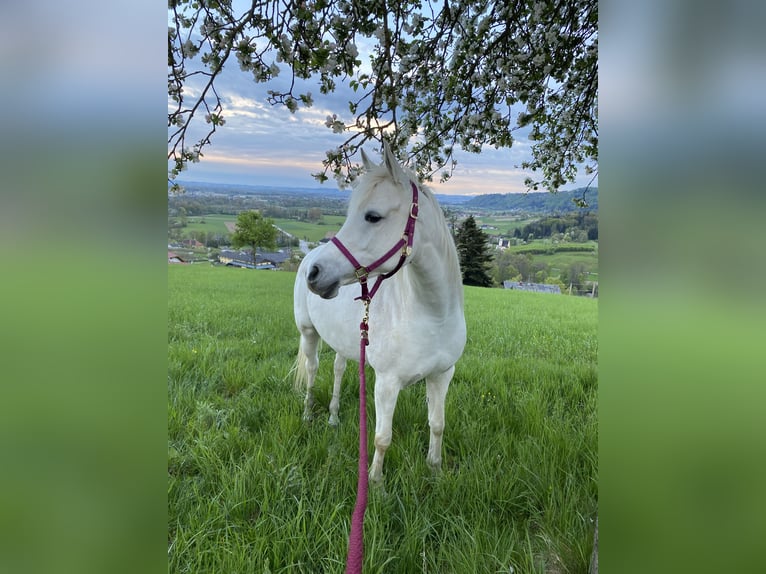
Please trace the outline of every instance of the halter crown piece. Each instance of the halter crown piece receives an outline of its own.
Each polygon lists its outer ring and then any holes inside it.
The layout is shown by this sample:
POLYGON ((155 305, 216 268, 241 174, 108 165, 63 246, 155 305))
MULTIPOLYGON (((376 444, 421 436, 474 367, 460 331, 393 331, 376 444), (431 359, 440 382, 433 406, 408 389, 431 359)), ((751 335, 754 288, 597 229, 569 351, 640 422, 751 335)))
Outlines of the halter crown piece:
POLYGON ((368 481, 367 468, 368 464, 367 447, 366 398, 365 361, 365 349, 369 342, 368 334, 369 306, 372 299, 384 279, 389 278, 401 269, 412 248, 416 221, 418 217, 418 189, 416 184, 410 180, 412 192, 412 201, 407 222, 401 238, 393 247, 377 260, 368 266, 362 266, 336 236, 331 240, 354 267, 354 273, 361 286, 361 296, 356 298, 364 302, 364 314, 360 327, 361 336, 360 345, 359 375, 360 383, 359 388, 360 402, 359 407, 360 425, 357 498, 352 516, 351 528, 346 565, 346 574, 361 574, 363 559, 363 524, 367 501, 368 481), (368 289, 367 275, 396 254, 401 249, 399 261, 393 270, 388 273, 380 275, 371 289, 368 289))

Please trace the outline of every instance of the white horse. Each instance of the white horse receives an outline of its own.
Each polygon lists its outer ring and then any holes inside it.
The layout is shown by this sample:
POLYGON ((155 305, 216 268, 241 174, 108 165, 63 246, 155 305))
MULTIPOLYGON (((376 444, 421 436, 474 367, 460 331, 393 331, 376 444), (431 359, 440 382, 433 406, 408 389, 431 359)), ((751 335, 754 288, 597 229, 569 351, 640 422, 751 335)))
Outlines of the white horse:
MULTIPOLYGON (((424 378, 426 382, 430 439, 427 461, 434 470, 441 467, 445 400, 456 362, 462 354, 466 340, 462 283, 457 252, 440 207, 430 191, 416 184, 416 176, 401 167, 385 144, 384 163, 376 166, 361 152, 366 173, 356 181, 350 198, 347 219, 335 238, 363 265, 377 268, 369 273, 370 279, 395 270, 400 258, 400 250, 386 260, 381 260, 402 237, 402 230, 412 224, 411 248, 400 270, 383 282, 370 304, 368 360, 375 372, 375 451, 369 474, 370 481, 381 482, 383 459, 392 439, 392 418, 400 390, 424 378)), ((331 425, 337 424, 341 381, 348 358, 358 360, 363 303, 354 299, 359 296, 358 271, 335 242, 311 250, 300 265, 295 282, 294 305, 295 320, 301 336, 297 364, 296 384, 306 384, 304 418, 310 418, 313 401, 312 390, 318 366, 318 348, 320 337, 336 351, 333 394, 329 408, 331 425)))

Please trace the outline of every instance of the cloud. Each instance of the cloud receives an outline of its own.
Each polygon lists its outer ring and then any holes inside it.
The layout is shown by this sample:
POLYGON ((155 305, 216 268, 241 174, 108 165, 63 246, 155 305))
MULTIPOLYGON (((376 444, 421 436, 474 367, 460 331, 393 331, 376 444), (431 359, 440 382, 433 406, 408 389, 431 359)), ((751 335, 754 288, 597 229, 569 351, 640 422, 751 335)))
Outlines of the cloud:
MULTIPOLYGON (((335 134, 324 125, 328 115, 337 114, 342 121, 350 124, 355 118, 348 110, 348 102, 360 97, 346 84, 339 81, 335 92, 321 95, 317 81, 295 79, 294 93, 311 93, 314 100, 312 108, 299 107, 295 113, 290 113, 284 106, 268 104, 268 90, 286 89, 293 80, 286 70, 273 82, 267 85, 254 82, 251 76, 230 65, 224 71, 217 86, 224 108, 225 125, 218 128, 200 163, 191 165, 183 175, 187 179, 227 183, 263 183, 274 185, 318 186, 311 174, 322 170, 326 151, 342 144, 348 134, 335 134)), ((518 130, 513 148, 497 150, 486 145, 481 154, 473 154, 456 149, 457 166, 451 179, 443 184, 439 182, 439 172, 429 184, 436 192, 450 194, 471 194, 525 192, 524 180, 530 173, 519 168, 522 162, 530 158, 531 148, 524 131, 518 130)), ((202 137, 209 126, 201 123, 190 131, 188 141, 202 137)), ((590 176, 581 175, 572 187, 585 186, 590 180, 590 176)), ((195 87, 189 87, 188 95, 196 94, 195 87)))

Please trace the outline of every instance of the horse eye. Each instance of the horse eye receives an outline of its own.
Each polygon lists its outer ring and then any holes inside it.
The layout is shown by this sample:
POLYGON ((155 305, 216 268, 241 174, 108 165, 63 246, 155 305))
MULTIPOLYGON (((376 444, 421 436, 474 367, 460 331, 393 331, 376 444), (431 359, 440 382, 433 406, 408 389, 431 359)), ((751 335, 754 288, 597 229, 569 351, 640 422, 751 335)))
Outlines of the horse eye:
POLYGON ((372 223, 376 223, 383 219, 379 214, 372 212, 367 212, 364 217, 366 222, 372 223))

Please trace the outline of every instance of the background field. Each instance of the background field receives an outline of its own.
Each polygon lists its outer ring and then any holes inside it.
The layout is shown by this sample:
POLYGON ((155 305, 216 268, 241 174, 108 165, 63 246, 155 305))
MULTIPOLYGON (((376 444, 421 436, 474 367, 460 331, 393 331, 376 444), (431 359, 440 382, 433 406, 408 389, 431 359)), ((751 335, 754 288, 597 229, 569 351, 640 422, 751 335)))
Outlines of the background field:
POLYGON ((589 241, 582 243, 571 243, 553 244, 550 239, 541 239, 531 241, 526 244, 511 245, 505 249, 509 252, 522 254, 530 253, 534 262, 550 265, 550 277, 559 277, 566 284, 566 269, 573 264, 581 264, 586 275, 585 279, 589 281, 598 281, 599 273, 599 245, 597 241, 589 241), (543 249, 546 253, 539 253, 543 249))
MULTIPOLYGON (((433 477, 425 463, 428 439, 424 385, 414 385, 401 393, 393 424, 393 442, 384 463, 385 488, 371 491, 365 526, 365 572, 523 572, 587 572, 597 506, 597 300, 491 289, 465 288, 469 340, 447 397, 443 473, 433 477)), ((316 392, 316 418, 310 425, 302 421, 302 396, 294 392, 288 374, 298 348, 292 317, 292 286, 295 274, 210 267, 206 265, 169 266, 168 387, 168 572, 342 572, 355 495, 358 430, 356 369, 348 368, 340 406, 341 426, 335 430, 326 424, 331 378, 332 351, 324 349, 316 392)), ((374 414, 370 390, 367 413, 374 414)))
POLYGON ((228 214, 211 214, 202 216, 192 216, 188 217, 186 231, 201 231, 217 233, 230 233, 225 224, 227 222, 236 223, 236 216, 228 214))
POLYGON ((508 235, 512 234, 514 229, 518 228, 522 228, 527 224, 541 218, 539 217, 530 217, 519 215, 506 215, 502 216, 484 215, 476 215, 475 218, 478 226, 485 225, 494 227, 496 229, 486 229, 485 232, 491 235, 508 235))
MULTIPOLYGON (((328 231, 338 231, 346 216, 322 215, 322 223, 313 223, 292 219, 272 218, 275 225, 284 231, 301 239, 316 242, 325 237, 328 231)), ((232 224, 236 222, 236 216, 228 214, 212 214, 203 216, 190 216, 187 221, 186 232, 195 231, 201 231, 221 233, 232 233, 225 225, 226 221, 232 224)))
POLYGON ((313 223, 291 219, 274 219, 275 225, 281 229, 301 239, 307 239, 308 241, 317 242, 323 238, 330 231, 337 232, 340 228, 345 220, 345 216, 327 215, 322 215, 322 223, 313 223))

